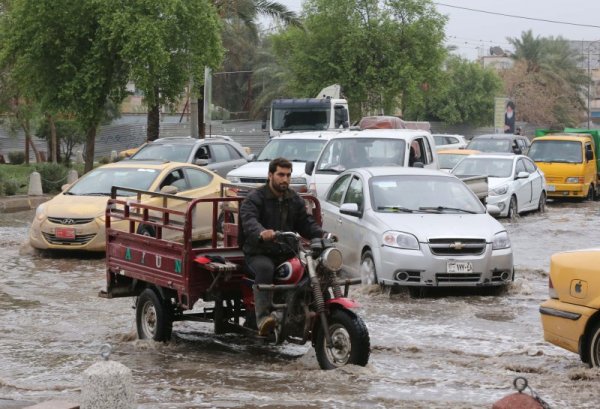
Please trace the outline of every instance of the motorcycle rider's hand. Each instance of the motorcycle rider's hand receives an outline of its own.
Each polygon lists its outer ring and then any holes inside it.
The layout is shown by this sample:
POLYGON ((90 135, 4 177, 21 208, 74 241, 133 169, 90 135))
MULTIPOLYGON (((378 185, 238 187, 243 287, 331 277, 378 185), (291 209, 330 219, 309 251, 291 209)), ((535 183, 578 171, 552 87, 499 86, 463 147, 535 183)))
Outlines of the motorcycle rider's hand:
POLYGON ((276 235, 276 233, 274 230, 268 229, 270 230, 263 230, 260 234, 260 239, 264 241, 270 241, 274 239, 276 235))

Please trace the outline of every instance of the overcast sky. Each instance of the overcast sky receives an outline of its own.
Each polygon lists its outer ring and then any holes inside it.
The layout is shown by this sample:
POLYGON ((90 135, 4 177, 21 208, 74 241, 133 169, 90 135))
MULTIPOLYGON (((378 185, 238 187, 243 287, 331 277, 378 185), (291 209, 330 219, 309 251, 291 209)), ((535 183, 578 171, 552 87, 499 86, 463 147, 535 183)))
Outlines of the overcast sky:
MULTIPOLYGON (((499 46, 507 50, 512 50, 506 38, 520 38, 522 32, 531 29, 534 35, 543 37, 552 36, 556 37, 561 36, 569 40, 599 41, 595 46, 600 51, 600 0, 443 0, 434 2, 439 12, 449 17, 446 27, 447 43, 458 47, 457 54, 469 59, 476 59, 479 54, 489 54, 490 46, 499 46), (509 17, 491 13, 519 16, 524 18, 509 17), (559 24, 552 21, 571 24, 559 24), (546 20, 537 22, 535 19, 546 20)), ((293 11, 300 12, 304 0, 278 0, 293 11)))

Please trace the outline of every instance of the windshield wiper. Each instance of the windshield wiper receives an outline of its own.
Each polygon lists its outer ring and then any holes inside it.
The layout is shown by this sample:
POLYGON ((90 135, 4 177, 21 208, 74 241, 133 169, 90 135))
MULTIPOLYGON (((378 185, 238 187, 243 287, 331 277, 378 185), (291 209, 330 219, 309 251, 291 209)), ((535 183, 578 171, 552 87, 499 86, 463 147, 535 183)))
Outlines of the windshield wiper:
POLYGON ((419 209, 417 210, 424 211, 433 211, 437 212, 448 211, 454 211, 467 213, 472 214, 478 214, 476 213, 478 212, 465 209, 451 207, 443 206, 433 206, 429 207, 419 207, 419 209))
POLYGON ((110 193, 108 192, 90 192, 88 193, 80 193, 77 195, 84 196, 110 196, 110 193))
POLYGON ((379 206, 378 205, 377 210, 388 210, 394 212, 401 212, 410 213, 414 212, 414 210, 401 206, 379 206))

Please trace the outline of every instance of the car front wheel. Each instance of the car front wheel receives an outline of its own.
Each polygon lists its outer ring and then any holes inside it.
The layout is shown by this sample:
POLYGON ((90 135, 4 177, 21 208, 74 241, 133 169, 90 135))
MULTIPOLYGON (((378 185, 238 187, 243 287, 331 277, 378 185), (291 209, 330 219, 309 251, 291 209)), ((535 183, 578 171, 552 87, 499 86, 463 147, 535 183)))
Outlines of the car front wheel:
POLYGON ((507 217, 512 220, 516 219, 518 215, 517 200, 515 196, 512 196, 510 201, 509 206, 507 217))
POLYGON ((587 352, 589 355, 589 363, 591 367, 600 367, 600 321, 591 328, 588 337, 589 342, 587 346, 587 352))

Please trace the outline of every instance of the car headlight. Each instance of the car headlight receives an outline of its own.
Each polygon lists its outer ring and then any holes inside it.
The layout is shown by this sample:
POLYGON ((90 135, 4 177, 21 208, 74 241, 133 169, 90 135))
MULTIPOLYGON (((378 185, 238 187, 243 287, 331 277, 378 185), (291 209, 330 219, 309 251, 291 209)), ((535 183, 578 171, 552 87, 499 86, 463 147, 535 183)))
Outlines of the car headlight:
POLYGON ((38 221, 41 221, 45 219, 46 217, 45 211, 46 205, 47 204, 41 204, 36 208, 35 217, 38 221))
POLYGON ((238 184, 242 182, 241 181, 240 177, 231 176, 227 176, 227 179, 229 182, 238 184))
POLYGON ((306 185, 307 183, 307 181, 305 177, 294 177, 296 178, 291 178, 290 183, 290 184, 299 185, 306 185))
POLYGON ((496 234, 495 234, 492 246, 493 251, 494 250, 510 248, 511 246, 510 240, 507 231, 503 231, 496 234))
POLYGON ((508 185, 504 185, 490 190, 489 193, 490 196, 497 196, 506 194, 508 190, 508 185))
POLYGON ((387 246, 405 249, 418 250, 420 247, 417 239, 414 235, 402 232, 392 231, 388 231, 383 234, 383 244, 387 246))
POLYGON ((576 177, 569 177, 567 178, 566 179, 566 183, 583 183, 583 182, 582 178, 576 177))

